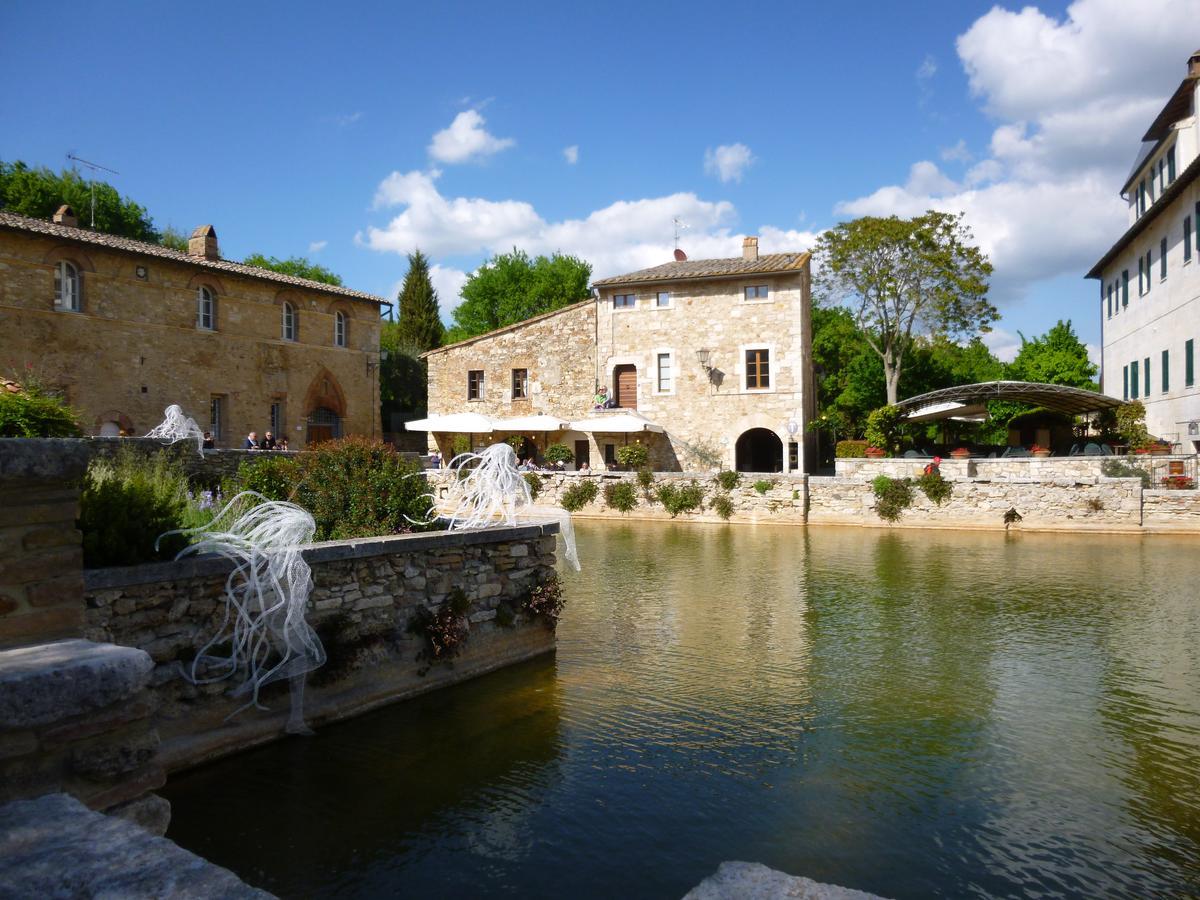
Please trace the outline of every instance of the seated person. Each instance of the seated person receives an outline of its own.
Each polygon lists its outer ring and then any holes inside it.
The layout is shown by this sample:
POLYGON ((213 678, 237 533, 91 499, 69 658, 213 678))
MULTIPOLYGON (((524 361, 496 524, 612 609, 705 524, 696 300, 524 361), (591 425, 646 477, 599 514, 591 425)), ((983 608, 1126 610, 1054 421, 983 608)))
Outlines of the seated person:
POLYGON ((577 471, 581 473, 586 474, 590 472, 590 466, 586 460, 579 464, 577 471))
POLYGON ((607 408, 609 403, 611 402, 608 396, 607 387, 602 386, 593 399, 594 405, 594 409, 600 409, 607 408))
POLYGON ((259 444, 259 449, 264 450, 276 450, 276 441, 271 431, 267 431, 259 444))
POLYGON ((215 449, 215 442, 211 433, 206 431, 203 435, 202 449, 215 449))
POLYGON ((244 449, 251 450, 258 450, 258 437, 256 431, 250 431, 245 440, 244 449))
POLYGON ((276 440, 276 449, 282 452, 286 452, 289 450, 288 443, 288 439, 282 436, 276 440))

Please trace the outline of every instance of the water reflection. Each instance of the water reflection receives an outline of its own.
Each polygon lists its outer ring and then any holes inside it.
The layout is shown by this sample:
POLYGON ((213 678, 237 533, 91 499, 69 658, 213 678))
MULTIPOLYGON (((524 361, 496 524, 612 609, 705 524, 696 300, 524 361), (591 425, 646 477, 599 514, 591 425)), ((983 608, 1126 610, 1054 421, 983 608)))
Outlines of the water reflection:
POLYGON ((281 744, 171 781, 175 838, 284 896, 420 893, 436 896, 665 897, 680 895, 726 859, 745 859, 894 897, 1200 894, 1200 672, 1195 663, 1200 617, 1193 586, 1200 582, 1200 558, 1190 540, 1156 538, 583 522, 578 529, 584 571, 564 575, 569 600, 557 656, 327 730, 313 741, 281 744))

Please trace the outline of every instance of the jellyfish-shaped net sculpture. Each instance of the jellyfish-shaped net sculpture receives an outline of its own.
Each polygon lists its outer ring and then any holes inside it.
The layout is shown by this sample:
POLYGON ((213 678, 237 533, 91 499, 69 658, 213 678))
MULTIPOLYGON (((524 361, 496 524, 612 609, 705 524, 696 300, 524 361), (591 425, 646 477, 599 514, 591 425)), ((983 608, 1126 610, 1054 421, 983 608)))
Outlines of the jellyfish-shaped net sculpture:
POLYGON ((265 499, 250 491, 235 496, 209 524, 189 532, 199 538, 178 555, 214 553, 232 561, 234 568, 226 580, 223 615, 217 631, 198 652, 187 675, 195 683, 209 683, 236 678, 241 680, 231 694, 250 697, 232 716, 251 706, 266 710, 258 698, 263 686, 285 677, 291 681, 291 714, 285 730, 296 733, 308 732, 303 717, 303 690, 306 673, 324 664, 327 655, 317 635, 304 618, 313 583, 310 568, 302 556, 302 546, 312 541, 316 526, 312 516, 301 507, 288 502, 266 501, 247 508, 249 502, 265 499))
POLYGON ((448 468, 456 475, 450 480, 447 496, 433 506, 431 516, 446 520, 450 530, 533 523, 557 522, 564 549, 564 558, 578 572, 580 566, 569 512, 559 507, 536 504, 532 501, 530 489, 517 467, 517 458, 512 447, 504 443, 496 443, 477 453, 463 453, 451 460, 448 468))
POLYGON ((164 420, 147 433, 145 437, 167 441, 171 443, 192 439, 196 439, 198 452, 202 454, 204 439, 204 434, 194 419, 186 416, 180 405, 171 404, 164 411, 164 420))

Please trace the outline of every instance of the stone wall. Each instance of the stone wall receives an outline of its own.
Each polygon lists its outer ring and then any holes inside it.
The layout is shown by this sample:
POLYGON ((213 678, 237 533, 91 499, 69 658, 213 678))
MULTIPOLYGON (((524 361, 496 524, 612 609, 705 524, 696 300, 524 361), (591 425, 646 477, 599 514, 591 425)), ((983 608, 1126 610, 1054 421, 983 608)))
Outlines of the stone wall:
POLYGON ((82 441, 0 439, 0 649, 79 635, 82 623, 82 559, 81 536, 74 525, 80 508, 77 482, 86 467, 87 451, 82 441))
POLYGON ((0 364, 0 372, 24 371, 28 363, 42 381, 62 391, 71 405, 82 413, 85 430, 96 435, 105 422, 113 422, 133 434, 142 434, 161 421, 167 405, 178 404, 205 429, 209 428, 210 398, 222 397, 224 419, 220 447, 239 447, 248 431, 269 431, 271 403, 281 403, 284 428, 293 449, 300 449, 306 438, 306 417, 317 407, 331 408, 343 418, 343 433, 380 435, 378 392, 379 308, 377 303, 226 271, 216 272, 187 260, 145 256, 132 251, 0 228, 0 364), (54 309, 54 263, 63 258, 77 266, 82 280, 82 310, 75 314, 54 309), (215 295, 217 323, 212 331, 197 328, 197 291, 202 284, 215 295), (281 339, 281 309, 286 300, 299 311, 298 340, 281 339), (334 347, 334 314, 339 311, 348 317, 348 347, 334 347))
MULTIPOLYGON (((1140 480, 1099 478, 1095 480, 1073 480, 1037 481, 950 479, 953 493, 941 506, 933 503, 914 485, 912 506, 902 513, 897 526, 1005 528, 1004 514, 1013 508, 1022 516, 1020 527, 1028 529, 1130 530, 1142 527, 1142 492, 1140 480)), ((877 516, 875 498, 870 481, 811 476, 808 485, 808 523, 816 524, 889 525, 877 516)))
POLYGON ((216 485, 226 478, 235 476, 242 462, 268 455, 296 456, 296 450, 281 455, 277 451, 265 452, 236 449, 217 449, 198 452, 195 441, 182 441, 171 444, 146 438, 89 438, 86 442, 91 458, 112 458, 125 447, 141 455, 165 454, 178 461, 193 483, 200 485, 216 485))
POLYGON ((1143 525, 1147 530, 1200 532, 1200 492, 1193 490, 1144 490, 1142 494, 1142 509, 1143 525))
MULTIPOLYGON (((555 649, 554 632, 544 624, 519 613, 511 624, 501 608, 518 609, 523 595, 553 573, 556 525, 410 535, 318 544, 304 551, 315 581, 309 620, 325 644, 329 660, 310 675, 304 703, 309 723, 317 725, 483 673, 555 649), (423 637, 408 630, 419 606, 437 610, 454 589, 461 589, 470 601, 470 635, 460 655, 448 661, 430 661, 423 637)), ((228 697, 230 683, 195 685, 185 675, 185 668, 218 627, 222 614, 221 599, 230 564, 217 558, 197 558, 184 561, 86 572, 86 636, 142 649, 154 660, 149 686, 157 708, 155 721, 162 739, 161 759, 168 768, 182 767, 280 736, 289 706, 287 684, 278 683, 263 691, 268 712, 249 708, 226 721, 246 700, 228 697)))

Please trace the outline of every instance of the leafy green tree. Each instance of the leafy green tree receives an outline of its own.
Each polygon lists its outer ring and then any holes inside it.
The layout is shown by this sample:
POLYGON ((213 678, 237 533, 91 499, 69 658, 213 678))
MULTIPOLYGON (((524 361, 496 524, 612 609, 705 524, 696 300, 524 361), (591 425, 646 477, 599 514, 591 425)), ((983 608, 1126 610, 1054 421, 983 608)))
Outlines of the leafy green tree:
POLYGON ((440 347, 445 336, 445 329, 440 316, 439 299, 430 279, 428 258, 418 250, 408 256, 409 268, 397 299, 399 318, 397 332, 398 345, 417 349, 417 353, 440 347))
POLYGON ((999 313, 986 297, 991 265, 976 245, 961 216, 932 211, 911 219, 866 217, 842 223, 823 233, 817 241, 815 286, 819 302, 849 307, 869 347, 882 362, 888 404, 896 404, 906 357, 918 336, 925 335, 954 339, 988 331, 999 313))
POLYGON ((189 241, 188 236, 182 232, 177 230, 172 226, 168 225, 161 233, 159 239, 159 243, 163 246, 181 252, 188 252, 188 245, 189 241))
POLYGON ((380 361, 380 390, 381 418, 385 430, 392 430, 391 424, 394 414, 407 419, 424 417, 427 410, 427 365, 425 360, 418 358, 423 349, 402 339, 400 322, 381 322, 380 348, 387 353, 387 358, 380 361))
POLYGON ((293 257, 283 260, 273 257, 267 257, 262 254, 256 253, 245 258, 244 264, 266 269, 287 275, 336 286, 342 286, 342 278, 325 267, 310 261, 302 257, 293 257))
POLYGON ((531 259, 525 252, 515 249, 510 253, 496 256, 469 277, 461 292, 463 301, 454 311, 455 323, 446 337, 449 342, 462 340, 566 306, 589 297, 590 264, 576 257, 559 254, 531 259))
MULTIPOLYGON (((20 161, 10 163, 0 162, 0 207, 10 212, 41 219, 49 219, 64 202, 73 208, 81 226, 92 227, 92 183, 70 169, 57 174, 45 167, 31 167, 20 161)), ((159 234, 145 208, 119 194, 115 188, 103 181, 94 181, 95 209, 95 230, 153 243, 159 242, 159 234)))
POLYGON ((1087 349, 1074 332, 1071 322, 1059 320, 1045 335, 1028 340, 1021 333, 1021 348, 1008 369, 1008 379, 1064 385, 1093 390, 1098 390, 1098 385, 1094 380, 1098 370, 1088 357, 1087 349))

